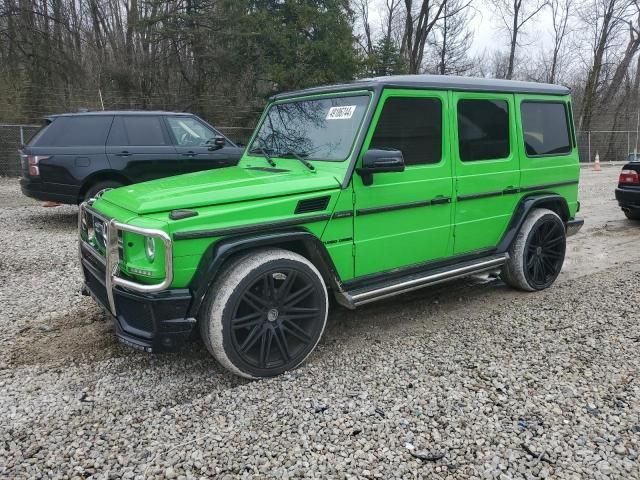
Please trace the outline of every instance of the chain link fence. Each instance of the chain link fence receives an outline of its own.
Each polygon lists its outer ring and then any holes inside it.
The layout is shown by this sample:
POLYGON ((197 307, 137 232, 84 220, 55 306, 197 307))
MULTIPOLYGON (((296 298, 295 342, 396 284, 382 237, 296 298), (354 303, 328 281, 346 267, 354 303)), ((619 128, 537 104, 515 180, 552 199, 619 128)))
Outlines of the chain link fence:
POLYGON ((28 142, 40 127, 40 125, 20 124, 0 124, 0 176, 18 176, 20 173, 20 160, 18 152, 22 145, 28 142))
POLYGON ((637 130, 599 130, 597 131, 591 131, 577 132, 577 139, 580 155, 581 162, 594 162, 597 155, 600 162, 615 162, 626 161, 628 155, 640 151, 639 135, 637 130))

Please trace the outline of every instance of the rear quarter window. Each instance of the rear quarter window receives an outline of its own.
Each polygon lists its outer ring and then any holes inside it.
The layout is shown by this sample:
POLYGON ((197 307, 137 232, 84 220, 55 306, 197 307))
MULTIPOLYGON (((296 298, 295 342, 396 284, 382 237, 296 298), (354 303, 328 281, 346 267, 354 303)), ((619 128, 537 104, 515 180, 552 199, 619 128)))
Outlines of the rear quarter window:
POLYGON ((530 157, 542 156, 565 155, 571 152, 571 143, 570 139, 567 109, 565 104, 560 102, 526 101, 521 103, 521 113, 523 137, 526 154, 530 157))
POLYGON ((30 144, 33 146, 42 147, 93 146, 105 145, 107 136, 113 119, 113 117, 107 115, 81 116, 58 117, 36 135, 30 144))

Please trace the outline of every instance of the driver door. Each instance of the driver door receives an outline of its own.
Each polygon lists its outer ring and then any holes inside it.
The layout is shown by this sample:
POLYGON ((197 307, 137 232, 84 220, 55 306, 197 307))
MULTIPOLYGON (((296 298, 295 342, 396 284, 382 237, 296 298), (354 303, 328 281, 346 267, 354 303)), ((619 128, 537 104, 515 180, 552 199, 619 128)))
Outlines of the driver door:
POLYGON ((451 199, 453 191, 452 164, 448 147, 450 134, 447 124, 448 108, 447 92, 431 92, 411 90, 384 90, 358 161, 362 163, 362 157, 369 148, 394 149, 402 151, 406 167, 404 172, 375 173, 372 185, 365 185, 360 175, 354 174, 353 181, 355 196, 354 239, 355 245, 355 276, 359 277, 401 267, 419 264, 447 257, 452 250, 452 212, 451 199))
POLYGON ((213 139, 221 134, 193 116, 186 115, 184 116, 166 116, 165 120, 169 131, 173 136, 178 157, 184 164, 184 172, 194 172, 224 167, 234 165, 240 158, 243 149, 236 147, 226 140, 224 146, 220 148, 213 144, 213 139))

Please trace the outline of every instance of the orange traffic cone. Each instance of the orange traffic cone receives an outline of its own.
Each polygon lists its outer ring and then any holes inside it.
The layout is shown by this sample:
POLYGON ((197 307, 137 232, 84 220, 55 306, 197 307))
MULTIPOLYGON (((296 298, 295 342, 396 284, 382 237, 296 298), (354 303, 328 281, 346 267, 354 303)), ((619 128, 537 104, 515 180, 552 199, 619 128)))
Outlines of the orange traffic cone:
POLYGON ((596 171, 601 171, 600 160, 599 155, 596 151, 594 166, 593 164, 593 170, 596 171))

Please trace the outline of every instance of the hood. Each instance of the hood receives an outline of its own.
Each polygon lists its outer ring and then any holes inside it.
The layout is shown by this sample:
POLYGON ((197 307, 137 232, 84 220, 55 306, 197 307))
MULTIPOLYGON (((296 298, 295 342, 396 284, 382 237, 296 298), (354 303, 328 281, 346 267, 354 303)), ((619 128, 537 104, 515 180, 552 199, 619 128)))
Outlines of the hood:
POLYGON ((306 171, 291 171, 287 170, 273 171, 264 168, 228 167, 155 180, 123 187, 105 192, 102 199, 138 214, 146 214, 244 201, 338 188, 341 184, 333 175, 321 172, 313 173, 306 171))

